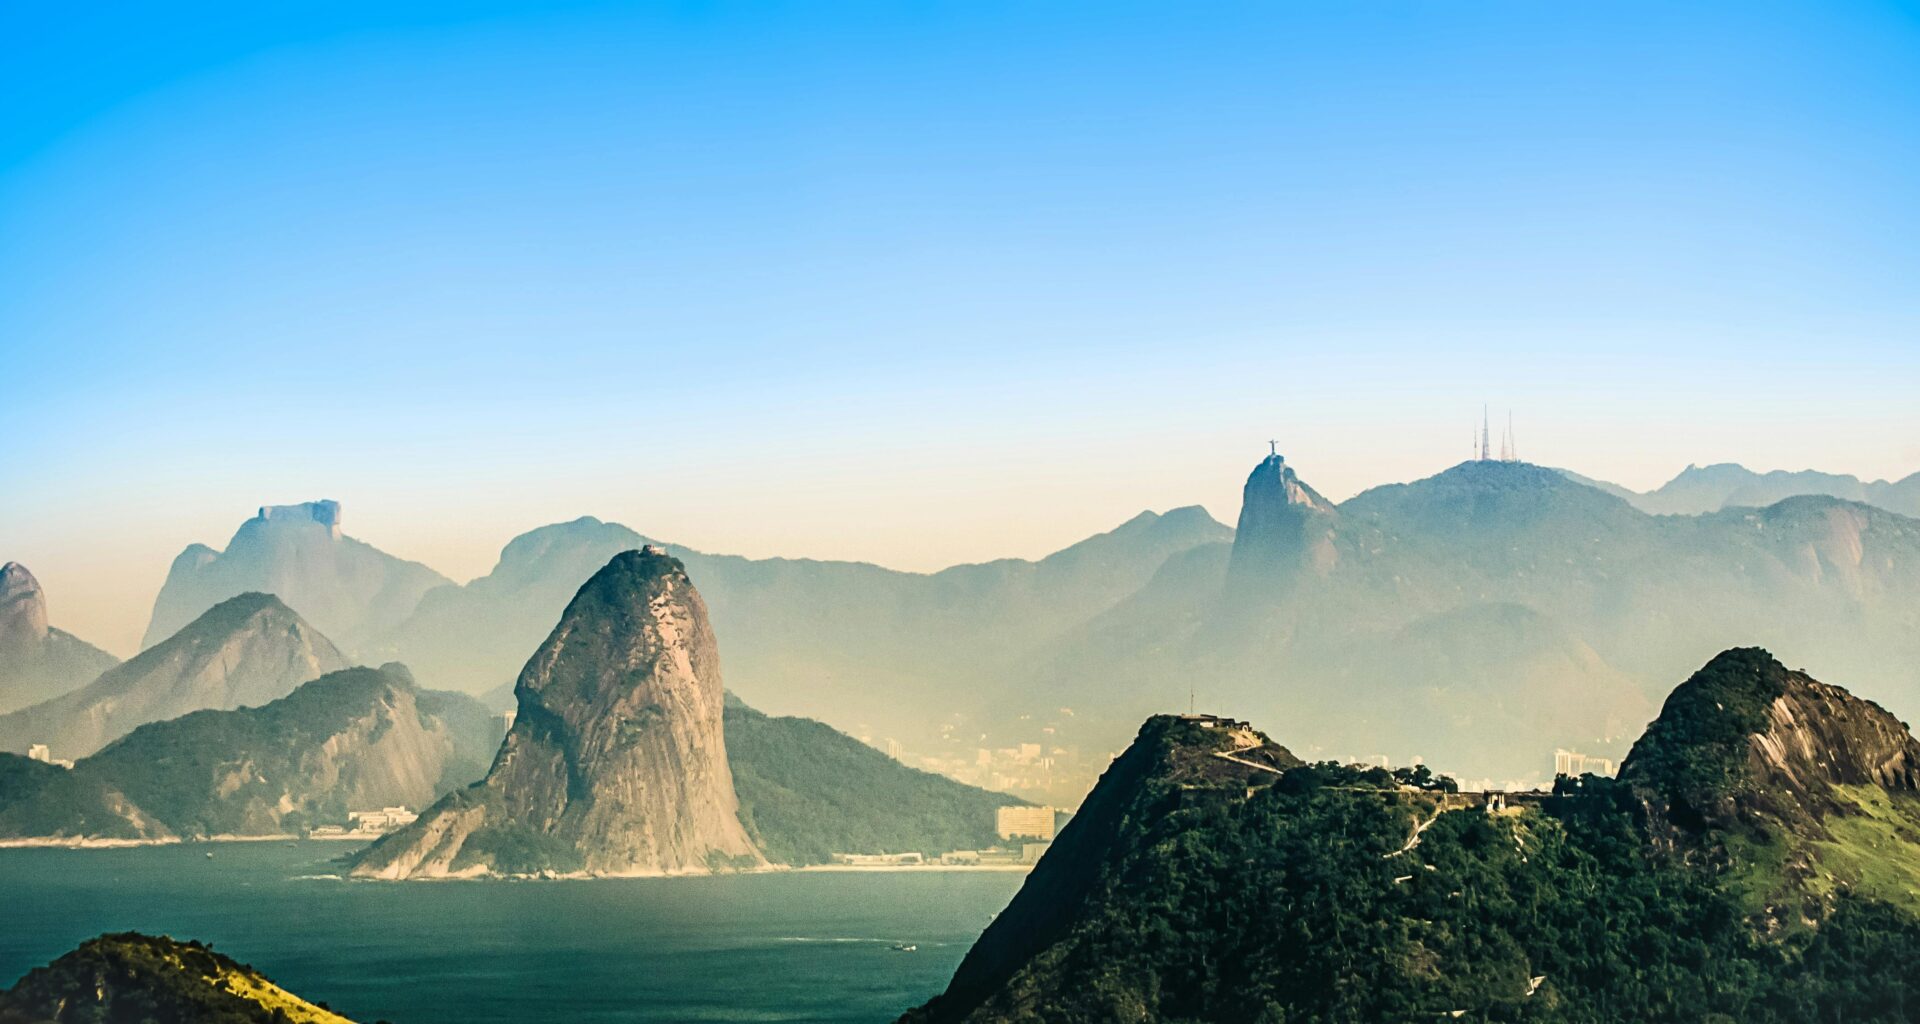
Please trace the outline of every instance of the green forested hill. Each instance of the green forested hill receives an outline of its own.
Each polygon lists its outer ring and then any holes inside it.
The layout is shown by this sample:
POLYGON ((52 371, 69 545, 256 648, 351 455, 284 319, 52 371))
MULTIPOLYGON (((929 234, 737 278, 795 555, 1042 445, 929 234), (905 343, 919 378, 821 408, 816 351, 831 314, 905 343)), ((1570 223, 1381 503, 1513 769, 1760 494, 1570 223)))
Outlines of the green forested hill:
POLYGON ((31 971, 10 990, 0 993, 0 1024, 311 1024, 353 1024, 346 1018, 285 991, 253 969, 196 942, 179 942, 169 938, 126 933, 92 939, 48 965, 31 971))
MULTIPOLYGON (((1627 778, 1566 780, 1555 795, 1491 814, 1477 798, 1406 786, 1384 771, 1324 764, 1293 768, 1270 779, 1205 780, 1176 769, 1213 758, 1206 738, 1172 719, 1152 719, 960 967, 946 993, 906 1018, 918 1022, 1177 1020, 1274 1022, 1485 1021, 1893 1022, 1920 1019, 1920 919, 1884 877, 1841 878, 1850 863, 1829 838, 1913 796, 1912 737, 1887 733, 1880 711, 1834 687, 1795 681, 1761 652, 1733 651, 1681 688, 1634 757, 1627 778), (1750 846, 1789 853, 1784 881, 1805 898, 1784 915, 1754 904, 1751 866, 1703 838, 1733 831, 1750 846), (1784 717, 1825 744, 1787 767, 1800 786, 1780 785, 1776 759, 1784 717), (1879 795, 1854 806, 1801 803, 1830 784, 1879 795), (1816 762, 1833 781, 1814 779, 1805 769, 1816 762)), ((1880 832, 1879 863, 1913 859, 1920 835, 1880 832)))
POLYGON ((482 773, 498 744, 497 722, 471 697, 417 690, 401 665, 354 669, 329 674, 261 707, 198 711, 175 719, 144 725, 68 770, 7 755, 0 759, 0 838, 96 838, 153 839, 231 834, 277 834, 325 823, 343 823, 349 810, 400 804, 417 808, 482 773))
POLYGON ((820 722, 802 718, 769 716, 729 699, 724 721, 725 741, 744 823, 770 861, 798 865, 824 863, 836 852, 920 852, 932 855, 955 849, 979 849, 996 843, 995 809, 1026 801, 958 783, 945 777, 914 769, 820 722))

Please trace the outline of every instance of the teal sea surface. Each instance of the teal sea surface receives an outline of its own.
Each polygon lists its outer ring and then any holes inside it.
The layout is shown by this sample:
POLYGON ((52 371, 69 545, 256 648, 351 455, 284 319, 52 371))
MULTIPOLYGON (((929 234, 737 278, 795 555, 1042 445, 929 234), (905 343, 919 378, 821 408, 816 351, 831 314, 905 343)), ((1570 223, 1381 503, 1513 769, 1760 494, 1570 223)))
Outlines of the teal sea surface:
POLYGON ((687 878, 556 881, 369 882, 341 880, 334 859, 351 849, 337 842, 217 842, 124 849, 0 849, 0 986, 102 932, 132 930, 206 941, 292 990, 366 1024, 448 1024, 683 1021, 884 1022, 941 991, 968 947, 1017 890, 1024 876, 994 871, 794 872, 687 878))

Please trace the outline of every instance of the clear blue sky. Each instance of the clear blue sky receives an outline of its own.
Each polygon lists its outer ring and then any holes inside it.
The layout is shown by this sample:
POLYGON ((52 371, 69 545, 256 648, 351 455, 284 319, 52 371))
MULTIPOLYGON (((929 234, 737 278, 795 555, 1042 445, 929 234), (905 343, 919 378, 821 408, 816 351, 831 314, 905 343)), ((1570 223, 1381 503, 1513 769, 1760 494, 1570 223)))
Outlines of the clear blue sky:
POLYGON ((1487 3, 588 5, 349 3, 87 5, 25 1, 0 6, 0 353, 4 353, 2 544, 49 585, 55 622, 128 650, 172 554, 191 540, 221 545, 255 504, 334 496, 346 503, 348 532, 462 578, 485 571, 505 539, 531 526, 588 512, 712 550, 860 558, 911 568, 1047 551, 1148 508, 1199 502, 1231 521, 1242 477, 1272 436, 1313 484, 1336 497, 1461 459, 1480 403, 1516 411, 1524 456, 1647 487, 1694 460, 1897 476, 1920 469, 1920 11, 1914 4, 1487 3))

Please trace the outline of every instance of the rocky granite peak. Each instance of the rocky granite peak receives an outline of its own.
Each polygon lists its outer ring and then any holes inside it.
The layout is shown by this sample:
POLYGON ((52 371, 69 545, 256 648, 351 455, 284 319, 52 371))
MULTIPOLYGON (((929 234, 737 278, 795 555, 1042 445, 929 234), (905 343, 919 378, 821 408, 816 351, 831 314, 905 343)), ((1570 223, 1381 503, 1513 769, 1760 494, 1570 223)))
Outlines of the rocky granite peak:
POLYGON ((651 546, 618 554, 581 587, 549 636, 527 663, 516 684, 517 715, 490 772, 479 784, 443 799, 412 825, 365 850, 352 869, 356 875, 391 878, 556 872, 613 875, 681 874, 765 864, 741 823, 723 736, 723 692, 716 641, 705 606, 680 561, 651 546))
POLYGON ((1242 595, 1283 587, 1302 570, 1325 576, 1338 563, 1338 552, 1332 541, 1333 504, 1306 485, 1276 451, 1257 464, 1244 485, 1242 506, 1229 563, 1229 585, 1242 595))
POLYGON ((36 578, 20 563, 11 561, 0 567, 0 649, 26 643, 39 643, 47 637, 49 628, 44 594, 36 578))

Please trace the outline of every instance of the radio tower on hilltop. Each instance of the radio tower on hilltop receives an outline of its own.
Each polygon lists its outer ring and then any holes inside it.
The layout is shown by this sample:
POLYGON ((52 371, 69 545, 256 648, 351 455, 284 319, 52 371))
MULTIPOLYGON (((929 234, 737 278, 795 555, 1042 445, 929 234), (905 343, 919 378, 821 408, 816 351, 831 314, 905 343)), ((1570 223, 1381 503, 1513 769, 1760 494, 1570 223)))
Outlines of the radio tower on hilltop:
POLYGON ((1519 462, 1517 451, 1517 441, 1515 437, 1511 410, 1509 410, 1508 423, 1503 435, 1502 452, 1502 461, 1509 462, 1519 462))
POLYGON ((1480 433, 1479 456, 1479 461, 1491 461, 1490 435, 1488 414, 1487 407, 1483 405, 1483 421, 1480 433))

